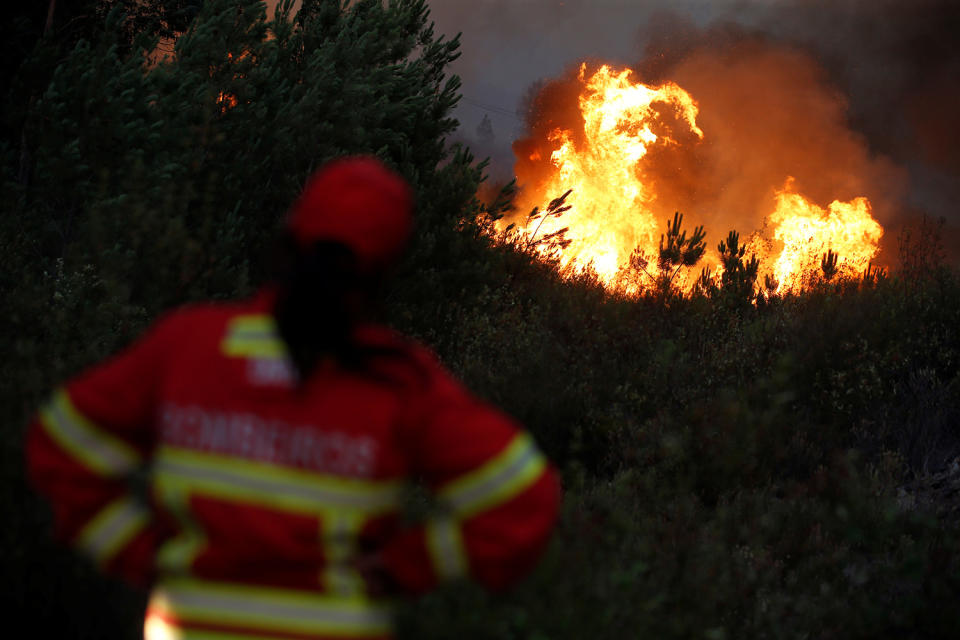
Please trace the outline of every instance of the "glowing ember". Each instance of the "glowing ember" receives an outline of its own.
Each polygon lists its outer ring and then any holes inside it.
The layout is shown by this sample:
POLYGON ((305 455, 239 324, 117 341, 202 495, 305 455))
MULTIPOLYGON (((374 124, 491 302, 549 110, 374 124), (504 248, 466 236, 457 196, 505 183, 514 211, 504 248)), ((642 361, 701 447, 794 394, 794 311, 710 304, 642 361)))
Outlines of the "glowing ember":
MULTIPOLYGON (((658 202, 655 163, 662 161, 664 149, 695 148, 706 136, 697 123, 699 105, 686 90, 670 82, 654 87, 631 81, 631 70, 616 71, 605 65, 589 76, 585 63, 579 69, 577 102, 584 129, 558 127, 540 136, 535 149, 526 149, 521 157, 535 163, 550 156, 549 173, 534 185, 525 185, 526 192, 518 204, 522 212, 536 207, 547 212, 550 201, 571 190, 563 204, 570 207, 560 215, 540 215, 523 220, 513 220, 524 238, 543 252, 557 251, 561 268, 575 270, 591 267, 606 286, 629 291, 653 285, 654 279, 630 275, 630 256, 636 252, 645 268, 655 269, 661 235, 665 230, 663 211, 672 209, 669 202, 658 202), (560 246, 543 241, 564 230, 566 243, 560 246)), ((753 233, 746 258, 754 252, 761 261, 760 282, 770 275, 780 292, 800 289, 820 272, 821 259, 829 251, 839 255, 836 272, 843 277, 861 274, 877 254, 882 228, 872 217, 870 202, 861 196, 848 202, 833 201, 825 210, 794 191, 792 179, 782 176, 788 184, 776 194, 775 208, 767 218, 765 239, 754 229, 738 229, 746 237, 753 233)), ((708 245, 712 248, 730 229, 712 227, 707 219, 708 245)), ((697 273, 680 274, 675 283, 686 289, 695 281, 697 273)), ((704 218, 713 212, 687 212, 704 218)), ((703 266, 716 261, 708 255, 703 266)))
POLYGON ((221 91, 218 95, 216 102, 221 107, 221 112, 225 112, 229 109, 237 106, 238 102, 236 96, 231 93, 221 91))

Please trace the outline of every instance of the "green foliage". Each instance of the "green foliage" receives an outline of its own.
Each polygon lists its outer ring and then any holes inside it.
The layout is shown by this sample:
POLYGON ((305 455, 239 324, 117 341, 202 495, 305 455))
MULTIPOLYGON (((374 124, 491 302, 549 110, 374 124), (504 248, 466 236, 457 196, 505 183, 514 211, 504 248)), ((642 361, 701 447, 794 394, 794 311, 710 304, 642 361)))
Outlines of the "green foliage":
MULTIPOLYGON (((959 339, 949 326, 960 317, 960 281, 952 276, 936 304, 917 291, 906 297, 897 276, 862 286, 833 288, 780 297, 760 307, 728 306, 706 298, 674 299, 668 307, 652 299, 619 300, 583 284, 562 284, 515 257, 490 271, 511 274, 503 288, 462 292, 430 339, 469 383, 526 422, 566 473, 566 504, 559 530, 545 560, 530 579, 507 595, 491 596, 466 586, 436 594, 403 609, 401 637, 542 638, 622 637, 832 638, 948 638, 959 621, 949 602, 960 589, 956 521, 902 507, 904 480, 943 468, 960 453, 958 371, 959 339)), ((941 287, 936 280, 910 286, 941 287)))
MULTIPOLYGON (((127 53, 118 43, 127 22, 123 13, 111 12, 97 41, 81 41, 59 66, 29 115, 25 137, 30 143, 29 183, 17 185, 17 158, 7 155, 4 239, 15 245, 5 256, 9 281, 7 308, 28 308, 53 295, 64 278, 77 286, 72 326, 83 326, 89 314, 115 318, 108 334, 82 341, 84 351, 64 368, 43 372, 52 381, 119 346, 161 310, 189 299, 242 295, 262 274, 263 237, 270 237, 311 169, 328 158, 348 152, 377 153, 408 176, 417 190, 424 224, 452 229, 457 215, 474 192, 478 173, 463 153, 452 153, 443 142, 456 123, 447 115, 456 98, 457 78, 444 79, 443 69, 456 55, 457 42, 435 37, 422 1, 354 3, 343 12, 338 2, 310 2, 294 17, 287 2, 270 21, 261 2, 206 2, 202 13, 177 43, 171 59, 146 67, 143 54, 153 43, 144 41, 127 53)), ((45 313, 17 315, 10 336, 60 335, 60 324, 45 313)), ((49 343, 52 353, 78 352, 67 340, 49 343)))
POLYGON ((0 206, 0 298, 6 311, 0 345, 5 357, 0 377, 0 400, 4 407, 2 463, 4 530, 0 535, 11 603, 39 637, 134 637, 138 625, 137 597, 118 595, 119 586, 93 579, 91 570, 61 553, 41 535, 45 515, 23 486, 22 433, 29 415, 57 383, 127 343, 163 310, 190 300, 244 296, 262 276, 267 244, 310 171, 328 158, 347 153, 374 153, 403 173, 415 187, 423 229, 406 270, 413 270, 455 235, 459 216, 476 191, 481 172, 466 152, 448 147, 444 139, 457 126, 449 113, 457 98, 458 78, 445 76, 447 64, 457 56, 458 42, 435 35, 424 0, 338 2, 334 0, 307 1, 295 16, 288 1, 269 18, 261 1, 210 0, 189 25, 166 60, 155 60, 161 27, 137 19, 162 3, 100 3, 67 47, 44 40, 27 59, 4 107, 0 167, 5 196, 0 206), (111 601, 129 603, 114 610, 97 604, 111 601))

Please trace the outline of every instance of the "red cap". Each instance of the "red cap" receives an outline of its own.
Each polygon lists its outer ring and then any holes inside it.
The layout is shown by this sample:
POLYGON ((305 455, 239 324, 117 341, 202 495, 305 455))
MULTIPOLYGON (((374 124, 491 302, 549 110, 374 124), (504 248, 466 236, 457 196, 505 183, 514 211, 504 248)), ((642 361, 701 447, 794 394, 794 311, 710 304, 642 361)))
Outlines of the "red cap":
POLYGON ((288 218, 288 227, 300 247, 306 248, 318 241, 333 241, 342 243, 351 249, 357 257, 361 269, 368 271, 381 270, 399 258, 407 242, 411 230, 413 197, 411 188, 405 180, 373 156, 356 156, 337 159, 325 164, 311 176, 288 218))

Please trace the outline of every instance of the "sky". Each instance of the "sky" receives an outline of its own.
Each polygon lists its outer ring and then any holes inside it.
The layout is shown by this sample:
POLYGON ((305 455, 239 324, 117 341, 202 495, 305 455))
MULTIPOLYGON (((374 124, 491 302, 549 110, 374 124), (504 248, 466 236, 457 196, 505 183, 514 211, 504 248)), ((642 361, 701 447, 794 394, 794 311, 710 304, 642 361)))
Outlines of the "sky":
POLYGON ((462 78, 464 100, 456 112, 464 127, 477 126, 485 113, 489 116, 498 136, 509 137, 522 131, 523 125, 514 112, 518 109, 529 87, 538 80, 555 76, 581 59, 596 58, 612 63, 629 64, 640 58, 643 46, 643 28, 653 16, 667 8, 705 25, 726 15, 749 21, 757 6, 768 5, 776 0, 746 2, 742 0, 683 0, 646 2, 625 0, 431 0, 431 15, 439 32, 451 36, 461 33, 461 57, 451 69, 462 78))

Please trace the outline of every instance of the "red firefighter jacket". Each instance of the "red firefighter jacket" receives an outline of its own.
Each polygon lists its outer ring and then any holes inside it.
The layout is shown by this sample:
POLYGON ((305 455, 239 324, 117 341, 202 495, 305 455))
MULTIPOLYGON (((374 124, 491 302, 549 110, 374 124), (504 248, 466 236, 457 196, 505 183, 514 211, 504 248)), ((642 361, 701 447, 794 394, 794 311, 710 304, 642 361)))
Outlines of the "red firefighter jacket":
POLYGON ((390 638, 391 600, 373 595, 356 567, 357 557, 379 556, 392 579, 404 592, 420 593, 446 580, 467 577, 493 588, 505 587, 526 572, 537 558, 555 521, 560 496, 557 476, 529 436, 504 415, 473 398, 440 367, 428 351, 379 326, 359 329, 356 341, 377 353, 360 372, 326 363, 299 385, 269 311, 271 298, 266 294, 246 303, 191 307, 169 314, 129 349, 69 382, 42 408, 30 430, 27 451, 32 482, 52 503, 58 533, 94 558, 104 570, 153 587, 145 625, 146 640, 177 638, 390 638), (420 523, 404 524, 399 512, 411 480, 421 481, 435 496, 433 513, 420 523), (145 473, 147 491, 131 490, 130 476, 145 473))

